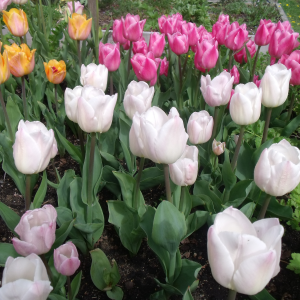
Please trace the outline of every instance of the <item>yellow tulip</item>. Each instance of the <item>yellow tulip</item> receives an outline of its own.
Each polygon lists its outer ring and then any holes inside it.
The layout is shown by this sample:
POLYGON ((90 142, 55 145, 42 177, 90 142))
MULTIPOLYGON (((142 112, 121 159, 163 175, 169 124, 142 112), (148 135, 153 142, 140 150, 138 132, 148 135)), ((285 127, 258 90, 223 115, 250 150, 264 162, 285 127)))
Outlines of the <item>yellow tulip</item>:
POLYGON ((92 22, 92 18, 86 20, 86 15, 81 15, 76 13, 72 13, 72 18, 69 17, 69 23, 68 30, 70 37, 74 40, 86 40, 89 35, 91 30, 92 22))
MULTIPOLYGON (((2 56, 0 52, 0 84, 4 83, 5 82, 9 79, 10 75, 9 65, 8 60, 8 55, 6 49, 3 53, 3 55, 2 56)), ((2 46, 2 42, 0 42, 0 50, 2 46)))
POLYGON ((44 62, 45 72, 48 79, 51 83, 56 84, 60 84, 64 79, 66 75, 66 66, 65 62, 61 60, 59 62, 55 60, 50 60, 49 63, 44 62))
POLYGON ((8 53, 8 59, 10 71, 13 75, 17 77, 21 77, 25 75, 27 75, 33 71, 35 65, 35 61, 34 56, 36 49, 30 50, 26 44, 21 44, 21 47, 20 47, 14 43, 11 46, 5 45, 4 46, 8 53))
POLYGON ((3 20, 5 23, 10 32, 15 36, 16 36, 20 37, 25 35, 28 31, 28 23, 26 14, 23 10, 14 8, 13 8, 9 10, 11 11, 2 11, 3 13, 3 20))

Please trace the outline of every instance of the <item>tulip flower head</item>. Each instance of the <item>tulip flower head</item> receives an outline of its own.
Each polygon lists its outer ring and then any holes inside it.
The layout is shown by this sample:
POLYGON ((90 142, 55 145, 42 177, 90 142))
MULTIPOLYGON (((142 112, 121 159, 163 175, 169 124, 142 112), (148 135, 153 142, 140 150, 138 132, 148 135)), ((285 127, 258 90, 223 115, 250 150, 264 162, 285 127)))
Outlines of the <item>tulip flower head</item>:
POLYGON ((113 35, 112 33, 113 41, 116 43, 120 43, 124 48, 124 45, 126 45, 128 41, 123 35, 123 25, 121 20, 116 19, 113 23, 113 35))
POLYGON ((215 155, 219 156, 220 155, 225 151, 226 146, 225 142, 222 142, 216 141, 215 138, 212 144, 212 149, 215 155))
MULTIPOLYGON (((10 75, 10 72, 8 58, 8 54, 6 50, 3 52, 3 56, 0 52, 0 84, 1 84, 5 82, 9 79, 10 75)), ((0 41, 0 50, 2 45, 2 44, 0 41)))
POLYGON ((179 32, 177 32, 172 35, 170 34, 166 34, 168 35, 168 39, 171 50, 177 55, 181 55, 187 53, 189 49, 188 36, 179 32))
POLYGON ((85 14, 81 15, 77 13, 73 13, 71 19, 69 16, 69 21, 68 30, 69 36, 74 40, 86 40, 88 37, 91 31, 92 23, 92 18, 91 18, 87 20, 87 18, 85 14))
POLYGON ((224 45, 225 43, 225 39, 227 32, 227 26, 230 26, 229 17, 228 15, 221 14, 219 17, 217 22, 213 25, 212 30, 212 34, 214 38, 215 38, 219 45, 224 45))
POLYGON ((197 43, 200 37, 198 33, 198 31, 196 26, 194 23, 188 22, 190 23, 183 24, 182 27, 181 31, 183 35, 184 34, 188 36, 189 47, 190 46, 195 46, 197 43))
POLYGON ((14 258, 9 256, 6 261, 4 271, 3 270, 2 286, 0 289, 0 299, 5 300, 19 299, 42 300, 47 299, 49 294, 53 289, 50 281, 45 267, 40 257, 33 253, 25 257, 20 257, 14 258))
POLYGON ((54 84, 60 84, 64 79, 66 75, 66 66, 65 62, 61 60, 59 62, 55 60, 50 60, 49 63, 44 62, 45 71, 48 81, 54 84))
POLYGON ((165 34, 160 34, 155 32, 150 35, 149 46, 149 51, 151 51, 154 55, 155 58, 159 58, 162 54, 164 50, 165 44, 165 34))
POLYGON ((68 11, 69 9, 69 13, 71 16, 74 12, 75 13, 82 15, 83 13, 84 6, 79 2, 81 1, 75 1, 74 6, 75 4, 75 10, 73 13, 73 6, 72 1, 71 1, 67 3, 68 11))
POLYGON ((10 71, 13 75, 17 77, 21 77, 25 75, 27 75, 33 71, 35 65, 35 61, 34 57, 36 49, 30 50, 26 44, 21 44, 21 47, 17 46, 14 42, 11 46, 5 45, 4 46, 7 51, 10 71))
POLYGON ((296 51, 292 52, 290 56, 284 54, 278 62, 283 64, 288 68, 286 69, 290 69, 292 73, 290 81, 291 86, 292 85, 300 85, 300 50, 294 50, 296 51))
POLYGON ((177 21, 181 19, 180 18, 171 16, 166 17, 165 15, 164 15, 159 18, 158 19, 159 28, 161 33, 167 34, 171 34, 171 35, 177 31, 177 21))
POLYGON ((15 249, 20 255, 25 256, 34 253, 38 255, 47 253, 51 248, 55 240, 56 222, 57 217, 57 213, 55 209, 52 205, 45 205, 41 208, 27 211, 22 216, 20 221, 16 227, 15 232, 19 235, 20 239, 15 237, 12 239, 13 245, 15 249))
POLYGON ((102 89, 104 91, 106 90, 107 84, 108 74, 108 70, 106 66, 101 64, 97 65, 93 63, 90 64, 86 66, 82 65, 81 68, 81 72, 80 81, 83 86, 89 85, 94 87, 98 89, 102 89))
POLYGON ((232 207, 229 207, 217 215, 213 225, 209 228, 207 238, 208 259, 214 279, 223 286, 243 294, 252 295, 256 294, 262 290, 272 278, 278 274, 280 270, 279 266, 281 251, 281 241, 284 231, 277 218, 264 219, 257 221, 252 224, 246 216, 239 210, 232 207))
POLYGON ((65 91, 64 98, 65 108, 66 114, 70 120, 78 124, 77 115, 78 100, 81 95, 83 87, 81 86, 76 86, 73 90, 68 88, 67 87, 65 91))
POLYGON ((237 67, 236 66, 235 64, 230 71, 230 75, 234 77, 234 81, 233 84, 238 84, 240 80, 240 75, 237 67))
MULTIPOLYGON (((247 53, 245 47, 240 51, 238 52, 234 55, 234 59, 241 64, 243 63, 247 63, 248 59, 247 57, 247 53)), ((251 58, 253 58, 256 52, 256 47, 254 41, 250 40, 246 43, 246 47, 247 47, 250 54, 251 58)))
POLYGON ((144 38, 145 37, 141 37, 138 41, 134 42, 133 41, 133 46, 132 50, 134 54, 140 53, 146 55, 148 52, 148 46, 144 38))
POLYGON ((8 11, 2 10, 3 16, 3 20, 7 27, 10 32, 15 36, 21 37, 25 35, 28 31, 28 23, 26 14, 23 10, 14 8, 13 8, 8 11))
POLYGON ((236 51, 242 48, 242 47, 247 40, 248 38, 248 32, 246 29, 246 24, 239 25, 238 22, 234 22, 230 25, 228 25, 227 30, 227 34, 225 38, 225 46, 231 50, 236 51))
POLYGON ((123 27, 123 36, 128 40, 132 42, 136 42, 137 41, 142 37, 143 31, 144 26, 146 22, 146 19, 140 21, 140 19, 139 15, 135 15, 127 14, 125 20, 123 17, 121 18, 123 27))
POLYGON ((271 39, 271 37, 275 30, 276 26, 271 20, 260 20, 260 24, 256 31, 255 38, 254 40, 256 45, 260 46, 264 46, 269 44, 271 39))
POLYGON ((99 63, 106 66, 105 67, 111 72, 116 71, 119 67, 121 62, 120 55, 120 48, 119 43, 115 44, 109 44, 111 43, 104 44, 100 41, 99 48, 99 63))
POLYGON ((213 39, 209 40, 203 40, 202 42, 198 42, 195 57, 194 59, 195 67, 202 72, 205 72, 207 69, 208 71, 213 68, 214 68, 218 59, 219 54, 218 49, 218 42, 213 39))
MULTIPOLYGON (((160 73, 158 74, 162 75, 165 75, 167 78, 168 74, 169 62, 168 62, 166 57, 164 57, 164 59, 159 60, 160 66, 160 73)), ((159 58, 155 59, 158 60, 158 59, 159 58)))
POLYGON ((10 0, 2 0, 0 3, 0 9, 1 13, 2 11, 7 9, 7 6, 11 4, 12 1, 10 0))
POLYGON ((283 140, 278 143, 272 144, 270 147, 263 150, 257 163, 254 170, 254 180, 257 186, 263 191, 272 196, 281 196, 292 191, 300 182, 300 152, 298 148, 293 146, 286 140, 283 140))
POLYGON ((253 81, 259 89, 260 86, 261 80, 260 80, 258 75, 254 75, 254 80, 253 81))

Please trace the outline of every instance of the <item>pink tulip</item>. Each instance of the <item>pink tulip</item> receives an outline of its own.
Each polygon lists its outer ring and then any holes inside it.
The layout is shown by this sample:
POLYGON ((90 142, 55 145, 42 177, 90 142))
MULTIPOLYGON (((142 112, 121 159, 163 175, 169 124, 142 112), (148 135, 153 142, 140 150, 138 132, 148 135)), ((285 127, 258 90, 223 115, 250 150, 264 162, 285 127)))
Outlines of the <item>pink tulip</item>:
POLYGON ((239 25, 238 22, 234 22, 230 25, 228 25, 226 38, 225 39, 225 46, 231 50, 235 51, 241 49, 245 42, 247 41, 248 37, 248 32, 246 29, 246 24, 239 25))
MULTIPOLYGON (((247 63, 247 55, 245 47, 243 49, 234 55, 234 59, 241 64, 244 62, 247 63)), ((256 52, 256 49, 254 41, 250 40, 249 40, 246 45, 249 51, 251 57, 252 59, 256 52)))
POLYGON ((218 42, 212 39, 213 40, 204 40, 200 43, 201 42, 198 42, 197 49, 194 60, 195 66, 196 68, 202 72, 205 72, 205 70, 209 70, 215 67, 219 55, 218 48, 218 42))
POLYGON ((127 14, 125 19, 125 21, 123 17, 121 18, 123 26, 123 36, 127 39, 133 42, 134 42, 138 41, 141 37, 143 32, 144 24, 145 26, 146 19, 145 19, 141 21, 139 15, 135 15, 127 14))
POLYGON ((291 69, 292 73, 291 79, 290 80, 290 84, 293 85, 300 85, 300 50, 294 50, 296 51, 292 52, 290 56, 285 55, 284 54, 279 61, 279 63, 283 63, 287 68, 287 69, 291 69), (283 58, 284 56, 284 59, 281 59, 283 58), (285 60, 284 62, 282 61, 285 60))
POLYGON ((229 16, 227 15, 222 14, 221 16, 220 14, 218 21, 213 25, 212 30, 212 34, 218 42, 219 45, 224 45, 225 43, 225 39, 227 32, 227 28, 228 24, 230 27, 229 16))
POLYGON ((261 46, 269 45, 271 37, 275 30, 276 26, 271 20, 260 20, 260 24, 255 35, 255 39, 254 40, 256 45, 261 46))
POLYGON ((137 42, 133 42, 133 47, 132 49, 134 54, 141 53, 145 55, 148 53, 148 46, 144 38, 145 37, 141 37, 137 42))
POLYGON ((237 67, 234 65, 230 72, 230 75, 234 77, 233 85, 234 84, 238 84, 240 80, 240 75, 237 67))
POLYGON ((181 15, 178 13, 171 16, 162 16, 158 19, 159 29, 160 27, 160 32, 166 34, 172 34, 178 31, 181 31, 181 27, 184 22, 181 15))
POLYGON ((277 59, 275 58, 277 57, 271 57, 270 62, 270 64, 271 66, 275 64, 277 59))
POLYGON ((226 108, 227 109, 231 108, 230 107, 230 103, 233 95, 234 95, 235 91, 233 88, 231 91, 230 99, 226 108))
POLYGON ((165 34, 160 34, 155 32, 150 35, 149 46, 149 51, 153 52, 154 56, 155 57, 157 58, 161 56, 164 50, 165 44, 165 34))
POLYGON ((189 49, 188 37, 187 35, 177 32, 172 35, 168 33, 168 39, 170 46, 171 49, 175 54, 180 55, 187 53, 189 49))
POLYGON ((56 270, 61 274, 65 276, 72 276, 80 266, 80 261, 78 257, 78 252, 76 246, 71 242, 66 242, 68 243, 62 245, 56 249, 55 248, 53 256, 54 258, 54 265, 56 270))
MULTIPOLYGON (((81 1, 75 1, 75 13, 80 14, 82 15, 83 13, 84 6, 79 2, 81 1)), ((73 8, 72 1, 68 2, 67 4, 70 14, 74 13, 73 10, 73 8)))
POLYGON ((0 11, 6 10, 8 5, 10 5, 12 1, 13 0, 4 0, 0 1, 0 11))
POLYGON ((139 81, 146 81, 148 82, 154 79, 157 75, 157 65, 154 59, 154 56, 152 52, 150 52, 145 55, 144 55, 140 53, 134 55, 131 59, 131 63, 134 71, 139 81))
POLYGON ((199 39, 199 36, 196 25, 193 23, 189 22, 182 25, 182 28, 181 33, 187 35, 188 37, 189 46, 193 46, 196 45, 199 39))
POLYGON ((168 73, 169 63, 166 58, 166 57, 160 61, 160 75, 163 75, 168 76, 168 73))
POLYGON ((259 89, 261 81, 262 80, 260 80, 258 75, 255 75, 254 78, 253 82, 254 82, 259 89))
POLYGON ((119 67, 121 62, 120 57, 120 48, 119 43, 115 44, 109 44, 111 43, 104 44, 100 41, 99 48, 99 63, 104 65, 106 66, 108 70, 112 72, 117 70, 119 67))
POLYGON ((276 25, 275 31, 276 30, 287 31, 291 33, 293 33, 294 32, 291 25, 289 21, 280 22, 280 20, 276 25))
POLYGON ((115 43, 119 43, 124 47, 123 45, 125 45, 129 42, 128 41, 123 35, 123 28, 122 21, 117 19, 113 21, 113 32, 112 34, 113 40, 115 43))
POLYGON ((197 49, 197 44, 202 42, 202 41, 207 40, 211 40, 215 38, 213 37, 212 33, 208 32, 203 26, 200 26, 198 29, 197 27, 197 29, 199 37, 198 43, 195 45, 193 46, 191 46, 191 50, 195 53, 196 53, 197 49), (200 27, 202 27, 201 29, 200 27))

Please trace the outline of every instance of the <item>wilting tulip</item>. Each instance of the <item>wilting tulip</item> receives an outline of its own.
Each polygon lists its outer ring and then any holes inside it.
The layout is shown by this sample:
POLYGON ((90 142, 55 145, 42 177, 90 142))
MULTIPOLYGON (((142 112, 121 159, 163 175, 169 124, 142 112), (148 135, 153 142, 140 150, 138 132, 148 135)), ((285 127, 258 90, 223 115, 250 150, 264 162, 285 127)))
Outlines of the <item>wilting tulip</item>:
POLYGON ((44 124, 38 121, 29 122, 21 120, 18 126, 18 130, 16 134, 15 142, 13 146, 13 155, 15 164, 20 173, 27 174, 35 174, 44 171, 48 165, 51 158, 55 157, 58 151, 57 147, 57 143, 55 139, 53 129, 48 130, 44 124))
POLYGON ((238 22, 234 22, 230 25, 228 25, 227 30, 227 34, 225 40, 225 46, 231 50, 236 51, 240 49, 248 39, 248 32, 246 29, 246 24, 239 25, 238 22))
POLYGON ((227 34, 227 26, 230 26, 229 17, 228 15, 222 15, 224 14, 220 15, 218 21, 213 25, 212 30, 212 34, 220 46, 225 44, 225 38, 227 34))
POLYGON ((240 75, 237 67, 234 65, 232 69, 230 71, 230 75, 234 77, 234 81, 233 84, 238 84, 240 80, 240 75))
POLYGON ((121 18, 123 27, 123 36, 130 41, 135 42, 139 40, 142 37, 144 25, 145 25, 146 19, 145 19, 141 21, 139 15, 135 15, 127 14, 125 19, 125 21, 123 17, 121 18))
POLYGON ((2 0, 0 3, 0 9, 1 13, 2 11, 7 9, 7 6, 11 4, 12 1, 10 0, 2 0))
POLYGON ((125 111, 127 115, 131 120, 136 112, 140 113, 141 114, 148 110, 151 106, 152 101, 154 94, 154 87, 150 87, 150 89, 147 83, 142 81, 138 82, 134 81, 130 81, 132 82, 129 84, 125 93, 124 100, 123 102, 125 111))
POLYGON ((113 41, 116 43, 120 43, 123 47, 123 45, 127 44, 128 40, 123 36, 123 28, 122 21, 117 19, 113 21, 113 31, 112 35, 113 37, 113 41))
POLYGON ((275 30, 276 26, 271 20, 260 20, 260 24, 256 32, 254 40, 256 45, 260 46, 264 46, 269 44, 272 36, 275 30))
POLYGON ((162 109, 154 106, 141 115, 137 113, 134 115, 132 124, 129 135, 130 149, 133 154, 140 157, 144 157, 150 159, 156 163, 171 164, 177 161, 185 150, 186 143, 188 136, 185 130, 183 122, 179 115, 178 111, 173 107, 170 111, 168 117, 162 109))
POLYGON ((81 72, 80 81, 83 86, 89 85, 94 87, 98 89, 102 89, 104 91, 106 90, 107 84, 108 74, 108 70, 106 66, 102 65, 97 65, 93 63, 90 64, 86 66, 82 65, 81 68, 81 72))
POLYGON ((160 60, 160 75, 163 75, 168 76, 168 74, 169 62, 168 62, 166 57, 163 58, 165 59, 160 60))
POLYGON ((290 56, 284 57, 285 56, 284 54, 278 62, 283 64, 288 68, 286 69, 291 69, 292 75, 291 74, 290 84, 293 85, 300 85, 300 50, 294 50, 296 51, 292 52, 290 56), (285 61, 283 61, 283 58, 285 58, 285 61))
POLYGON ((204 99, 208 105, 213 107, 222 105, 226 105, 229 102, 234 79, 228 72, 224 71, 220 74, 221 75, 216 76, 212 81, 210 75, 202 76, 201 77, 201 89, 204 99))
MULTIPOLYGON (((5 82, 9 79, 10 75, 10 71, 9 67, 8 56, 6 49, 3 53, 3 57, 1 53, 0 54, 0 84, 4 83, 5 82)), ((0 50, 2 45, 2 44, 0 41, 0 50)))
POLYGON ((271 66, 267 66, 265 73, 261 81, 260 87, 262 88, 262 104, 267 107, 277 107, 284 103, 288 96, 289 88, 289 84, 291 77, 291 70, 287 70, 285 66, 281 64, 275 64, 271 66))
POLYGON ((213 40, 203 40, 202 42, 198 42, 197 47, 197 49, 194 60, 195 66, 199 71, 205 72, 207 69, 208 71, 213 68, 214 68, 218 59, 219 54, 218 49, 218 45, 217 41, 213 40))
POLYGON ((74 5, 75 7, 75 11, 73 12, 73 6, 72 1, 68 2, 67 5, 69 10, 69 14, 76 13, 82 15, 83 13, 84 6, 79 2, 81 1, 75 1, 74 5))
POLYGON ((259 89, 260 86, 261 80, 260 80, 258 75, 254 75, 254 80, 253 81, 259 89))
POLYGON ((72 276, 80 266, 80 261, 78 257, 78 252, 76 246, 71 242, 66 242, 68 243, 62 245, 56 249, 55 248, 53 256, 54 258, 54 265, 56 270, 61 274, 65 276, 72 276))
POLYGON ((183 186, 193 185, 195 182, 197 178, 198 170, 198 148, 195 146, 189 146, 187 144, 185 150, 179 159, 174 163, 169 165, 169 168, 170 176, 172 180, 176 185, 183 186))
POLYGON ((252 82, 245 84, 240 84, 236 86, 235 91, 231 99, 230 106, 230 114, 232 119, 236 124, 241 125, 247 125, 255 123, 259 119, 261 111, 261 107, 262 91, 252 82))
POLYGON ((300 182, 300 152, 298 148, 290 145, 289 141, 283 140, 278 143, 273 144, 268 148, 264 149, 255 167, 254 174, 254 181, 259 188, 266 193, 273 196, 281 196, 292 191, 300 182))
POLYGON ((22 256, 26 256, 32 253, 38 254, 38 255, 46 253, 50 250, 55 240, 56 222, 57 217, 57 213, 55 209, 52 205, 45 205, 41 208, 27 211, 22 216, 20 221, 16 227, 15 232, 19 235, 20 239, 15 237, 12 239, 13 245, 16 251, 22 256))
POLYGON ((103 91, 92 86, 85 86, 82 91, 81 95, 78 100, 77 107, 77 120, 79 125, 82 130, 89 133, 94 132, 98 132, 102 133, 108 131, 111 125, 113 116, 114 108, 116 104, 117 100, 117 94, 113 95, 114 96, 105 95, 103 91))
POLYGON ((106 66, 105 67, 111 72, 115 71, 119 68, 121 61, 120 56, 119 43, 115 44, 109 44, 111 43, 104 44, 100 41, 99 48, 99 63, 106 66))
POLYGON ((207 239, 208 258, 213 277, 218 283, 227 288, 232 289, 242 294, 253 295, 263 290, 272 277, 276 276, 280 270, 281 241, 284 231, 277 218, 264 219, 257 221, 252 224, 249 220, 240 210, 230 207, 217 215, 213 225, 209 228, 207 239))
POLYGON ((179 33, 181 32, 177 32, 173 34, 174 35, 168 34, 168 40, 171 50, 177 55, 181 55, 187 53, 189 49, 188 37, 184 34, 179 33))
POLYGON ((21 48, 14 43, 11 46, 5 45, 4 46, 7 51, 8 55, 9 65, 10 71, 13 75, 17 77, 21 77, 25 75, 27 75, 33 71, 35 65, 35 61, 34 56, 36 49, 30 50, 26 44, 21 44, 21 48))
POLYGON ((26 3, 29 1, 27 0, 12 0, 13 3, 21 5, 26 3))
POLYGON ((46 269, 40 257, 33 253, 25 257, 20 257, 14 258, 9 256, 6 261, 4 271, 3 270, 2 286, 0 289, 0 300, 12 300, 16 299, 21 300, 46 300, 48 296, 53 289, 49 280, 46 269))
POLYGON ((77 108, 78 100, 81 95, 83 87, 81 86, 76 86, 73 90, 68 88, 67 87, 65 91, 64 98, 65 108, 66 114, 70 120, 76 123, 78 123, 77 118, 77 108))
POLYGON ((64 79, 66 75, 66 66, 65 62, 61 60, 59 62, 55 60, 50 60, 49 63, 44 62, 45 71, 47 78, 51 83, 56 84, 60 84, 64 79))
POLYGON ((160 34, 155 32, 150 35, 149 47, 149 51, 151 51, 154 55, 155 58, 159 58, 162 54, 164 50, 165 44, 165 34, 160 34))
POLYGON ((26 14, 23 10, 19 9, 13 8, 8 11, 8 12, 4 10, 2 11, 3 15, 3 20, 7 27, 10 32, 15 36, 21 37, 25 35, 28 31, 28 23, 26 14))
MULTIPOLYGON (((234 59, 241 64, 243 63, 247 63, 248 59, 247 57, 247 53, 245 47, 240 51, 238 52, 234 55, 234 59)), ((253 58, 256 52, 256 47, 254 41, 250 40, 249 40, 246 45, 250 54, 251 58, 253 58)))
POLYGON ((87 20, 86 14, 82 15, 81 15, 77 13, 73 13, 71 19, 69 16, 69 21, 68 30, 69 36, 74 40, 86 40, 88 37, 91 31, 92 23, 92 18, 91 18, 87 20))
POLYGON ((134 42, 133 41, 133 45, 132 50, 134 54, 140 53, 144 55, 146 55, 148 52, 148 46, 144 38, 145 37, 141 37, 138 41, 134 42))
POLYGON ((215 138, 212 144, 212 149, 215 155, 219 156, 220 155, 225 151, 226 146, 225 142, 222 142, 216 141, 215 138))

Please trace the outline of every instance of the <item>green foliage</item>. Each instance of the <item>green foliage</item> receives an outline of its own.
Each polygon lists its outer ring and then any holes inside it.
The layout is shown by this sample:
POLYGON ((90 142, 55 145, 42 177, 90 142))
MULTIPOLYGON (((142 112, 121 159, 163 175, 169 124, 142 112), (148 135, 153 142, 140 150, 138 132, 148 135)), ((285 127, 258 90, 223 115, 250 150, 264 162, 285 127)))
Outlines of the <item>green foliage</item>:
POLYGON ((295 273, 300 275, 300 253, 293 253, 291 254, 292 258, 292 259, 287 267, 287 269, 289 269, 295 272, 295 273))
POLYGON ((290 194, 288 199, 286 205, 291 206, 293 209, 293 213, 292 215, 293 219, 287 223, 292 226, 293 229, 300 230, 300 225, 299 227, 300 219, 300 183, 290 194))

